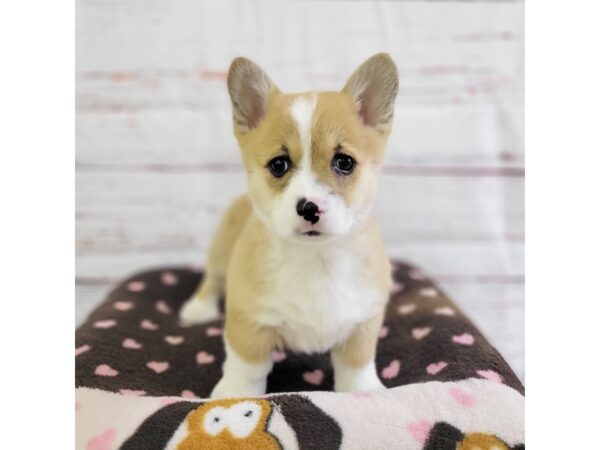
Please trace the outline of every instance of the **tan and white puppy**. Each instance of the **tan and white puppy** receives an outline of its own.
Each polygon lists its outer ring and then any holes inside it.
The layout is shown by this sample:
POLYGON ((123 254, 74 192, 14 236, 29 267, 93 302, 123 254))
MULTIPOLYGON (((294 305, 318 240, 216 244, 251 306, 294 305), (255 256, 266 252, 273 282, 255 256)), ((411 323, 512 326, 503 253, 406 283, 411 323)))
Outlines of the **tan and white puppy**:
POLYGON ((228 87, 232 102, 235 134, 240 146, 248 179, 248 194, 237 199, 225 214, 210 250, 203 284, 181 310, 180 317, 184 323, 201 323, 218 318, 218 299, 226 291, 225 345, 227 354, 222 377, 212 392, 212 397, 256 396, 265 393, 267 376, 272 367, 271 352, 279 347, 304 352, 331 352, 336 391, 366 391, 384 388, 377 376, 374 360, 376 346, 391 283, 390 267, 379 231, 370 214, 377 193, 379 173, 386 143, 391 129, 398 79, 396 66, 388 54, 377 54, 366 61, 353 73, 342 91, 283 94, 260 67, 246 58, 236 58, 228 73, 228 87))

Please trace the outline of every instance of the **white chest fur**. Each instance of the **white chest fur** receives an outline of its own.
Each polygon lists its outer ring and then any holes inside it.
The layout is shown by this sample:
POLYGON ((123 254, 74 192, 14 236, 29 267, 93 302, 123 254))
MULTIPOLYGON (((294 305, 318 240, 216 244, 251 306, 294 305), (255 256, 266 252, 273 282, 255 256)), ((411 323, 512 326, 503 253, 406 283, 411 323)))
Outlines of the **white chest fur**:
POLYGON ((262 301, 254 319, 267 326, 274 327, 289 349, 306 352, 320 352, 328 350, 345 339, 356 325, 372 317, 376 314, 379 303, 379 293, 369 273, 365 268, 364 263, 351 249, 334 247, 325 249, 321 249, 290 246, 281 246, 274 250, 266 268, 272 288, 262 301))

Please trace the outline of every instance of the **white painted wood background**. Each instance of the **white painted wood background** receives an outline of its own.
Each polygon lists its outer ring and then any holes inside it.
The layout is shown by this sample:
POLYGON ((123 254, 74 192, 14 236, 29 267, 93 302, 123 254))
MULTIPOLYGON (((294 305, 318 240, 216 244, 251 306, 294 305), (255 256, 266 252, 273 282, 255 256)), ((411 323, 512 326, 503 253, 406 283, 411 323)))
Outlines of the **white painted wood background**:
POLYGON ((519 2, 351 1, 147 0, 77 0, 76 125, 77 323, 81 322, 117 280, 143 268, 170 264, 201 264, 219 216, 231 198, 246 188, 238 151, 231 130, 230 106, 223 80, 231 58, 244 54, 260 63, 283 90, 340 89, 350 72, 365 58, 379 51, 389 51, 399 66, 401 85, 377 211, 391 257, 407 260, 424 268, 470 315, 505 356, 520 377, 524 377, 524 295, 523 4, 519 2))

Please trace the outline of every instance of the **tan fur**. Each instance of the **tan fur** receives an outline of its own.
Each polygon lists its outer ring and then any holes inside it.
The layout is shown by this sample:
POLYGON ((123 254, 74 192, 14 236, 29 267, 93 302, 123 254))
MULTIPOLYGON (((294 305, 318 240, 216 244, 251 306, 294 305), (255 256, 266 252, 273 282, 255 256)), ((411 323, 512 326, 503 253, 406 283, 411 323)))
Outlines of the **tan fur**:
MULTIPOLYGON (((250 363, 260 363, 268 359, 272 349, 286 346, 286 341, 278 329, 260 324, 255 318, 264 306, 263 301, 273 284, 271 272, 266 269, 278 239, 260 218, 257 211, 268 211, 273 201, 284 189, 296 171, 303 154, 302 139, 289 108, 300 97, 310 98, 317 96, 311 132, 311 170, 320 184, 358 209, 370 206, 377 192, 379 168, 382 162, 385 145, 390 132, 393 104, 397 89, 397 76, 394 65, 388 55, 376 55, 360 67, 350 78, 344 89, 338 92, 283 94, 254 62, 241 58, 236 59, 231 66, 228 83, 234 109, 234 131, 240 145, 248 178, 249 194, 236 200, 226 213, 210 250, 205 281, 197 296, 202 300, 221 293, 226 282, 226 315, 225 336, 230 346, 241 358, 250 363), (346 177, 333 172, 330 164, 336 152, 342 152, 353 157, 358 162, 354 172, 346 177), (279 179, 269 173, 268 164, 273 157, 288 155, 291 161, 291 170, 279 179), (364 92, 378 89, 366 83, 366 76, 372 77, 377 74, 375 81, 387 90, 366 98, 364 92), (256 81, 248 82, 239 74, 249 74, 256 81), (258 98, 264 105, 255 106, 258 98)), ((348 367, 361 367, 373 360, 379 331, 391 283, 389 264, 378 228, 366 212, 360 226, 337 243, 351 250, 354 257, 363 262, 366 273, 377 293, 376 315, 355 326, 345 341, 333 349, 337 357, 348 367)))

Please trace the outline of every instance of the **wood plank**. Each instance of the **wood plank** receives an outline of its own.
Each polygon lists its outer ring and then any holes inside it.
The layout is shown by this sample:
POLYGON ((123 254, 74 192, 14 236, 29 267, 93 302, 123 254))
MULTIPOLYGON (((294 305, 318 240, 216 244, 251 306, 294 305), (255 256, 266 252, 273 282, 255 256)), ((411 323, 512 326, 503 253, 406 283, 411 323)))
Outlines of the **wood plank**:
POLYGON ((339 88, 341 82, 362 58, 379 51, 388 51, 396 56, 403 78, 404 93, 409 101, 425 103, 443 98, 447 103, 470 86, 469 97, 478 102, 479 93, 493 94, 496 99, 504 96, 521 98, 521 77, 523 66, 523 3, 495 3, 358 2, 300 1, 272 2, 223 0, 215 3, 180 0, 169 2, 133 0, 126 4, 113 0, 83 0, 77 10, 77 68, 79 80, 89 82, 89 90, 82 84, 78 85, 79 106, 106 104, 110 93, 97 86, 106 79, 117 86, 112 98, 117 104, 128 98, 139 98, 138 106, 196 104, 211 95, 210 89, 198 89, 195 80, 219 81, 233 56, 241 54, 253 57, 270 69, 275 80, 285 80, 284 88, 292 90, 339 88), (128 88, 140 81, 155 94, 139 96, 128 88), (179 80, 180 89, 175 90, 155 81, 169 77, 179 80), (345 20, 331 20, 342 16, 345 20))
MULTIPOLYGON (((245 190, 245 175, 233 173, 186 174, 143 172, 126 174, 78 173, 76 177, 77 189, 76 207, 78 248, 82 250, 97 248, 117 250, 156 248, 206 247, 220 217, 232 198, 245 190)), ((447 178, 383 175, 381 185, 380 195, 375 212, 388 244, 428 241, 433 243, 442 240, 482 241, 503 240, 523 241, 523 180, 486 177, 451 177, 447 178)))
MULTIPOLYGON (((241 162, 240 152, 232 132, 231 111, 227 99, 223 99, 223 106, 192 111, 157 111, 137 113, 94 113, 78 114, 76 120, 77 164, 85 170, 129 170, 140 167, 178 167, 192 170, 196 167, 220 164, 237 165, 241 162)), ((463 106, 453 105, 438 107, 399 105, 396 109, 395 126, 389 142, 385 165, 435 166, 486 167, 523 167, 523 110, 521 105, 508 105, 500 109, 494 104, 463 106)))

